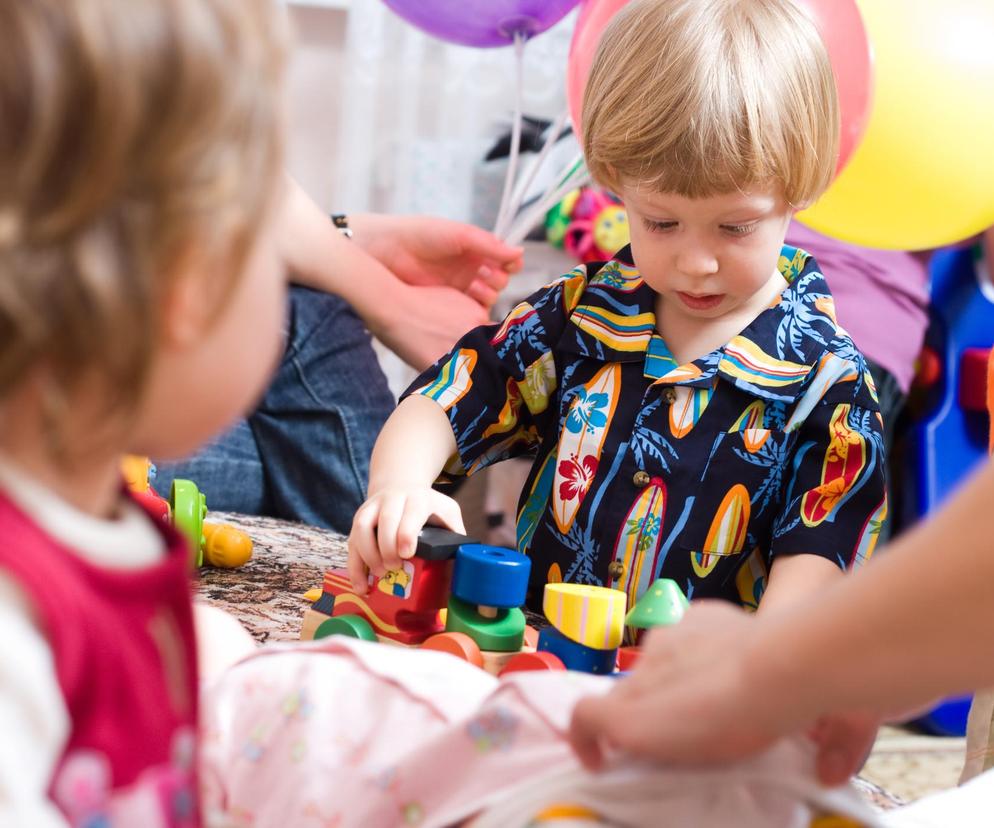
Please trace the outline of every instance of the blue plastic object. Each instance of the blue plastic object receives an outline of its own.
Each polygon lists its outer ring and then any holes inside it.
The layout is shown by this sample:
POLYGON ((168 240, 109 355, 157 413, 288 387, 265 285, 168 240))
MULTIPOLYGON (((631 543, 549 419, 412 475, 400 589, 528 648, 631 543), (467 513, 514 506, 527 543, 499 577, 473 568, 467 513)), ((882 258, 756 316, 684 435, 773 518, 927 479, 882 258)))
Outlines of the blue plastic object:
POLYGON ((462 544, 456 554, 451 587, 452 594, 468 604, 501 608, 519 607, 525 603, 531 566, 530 558, 513 550, 481 544, 462 544))
POLYGON ((986 412, 966 409, 960 404, 963 358, 968 349, 990 349, 994 343, 994 293, 976 253, 970 250, 944 250, 935 254, 930 268, 931 284, 931 317, 925 345, 939 357, 941 370, 937 381, 927 389, 908 440, 905 467, 914 476, 915 484, 911 492, 906 492, 901 518, 903 524, 910 524, 933 511, 965 478, 972 467, 986 457, 990 423, 986 412))
POLYGON ((569 639, 553 627, 545 627, 540 631, 537 648, 540 651, 548 651, 559 657, 568 671, 572 670, 609 676, 614 670, 617 657, 617 649, 599 650, 580 644, 569 639))
MULTIPOLYGON (((944 250, 935 254, 930 265, 931 287, 930 325, 925 344, 938 358, 938 374, 931 385, 924 389, 901 458, 908 482, 902 494, 900 520, 903 529, 935 510, 967 476, 971 468, 986 457, 990 424, 987 412, 962 405, 965 382, 976 381, 964 374, 965 354, 970 349, 990 349, 994 341, 994 293, 979 254, 976 250, 944 250)), ((971 696, 948 698, 913 723, 926 731, 937 735, 964 736, 971 696)))

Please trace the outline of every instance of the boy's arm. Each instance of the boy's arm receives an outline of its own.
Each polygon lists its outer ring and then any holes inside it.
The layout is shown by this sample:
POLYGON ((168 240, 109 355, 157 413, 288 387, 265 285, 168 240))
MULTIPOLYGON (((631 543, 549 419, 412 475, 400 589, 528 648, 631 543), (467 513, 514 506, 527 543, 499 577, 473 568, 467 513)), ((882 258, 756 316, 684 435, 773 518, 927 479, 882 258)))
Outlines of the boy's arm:
POLYGON ((768 578, 767 587, 760 600, 759 612, 766 613, 772 610, 787 607, 818 593, 825 587, 843 577, 844 574, 835 563, 822 556, 805 554, 779 556, 774 560, 768 578))
POLYGON ((465 533, 460 509, 454 500, 432 489, 432 485, 449 459, 456 451, 456 441, 448 418, 437 402, 419 395, 413 395, 403 400, 385 424, 375 444, 371 459, 368 498, 356 513, 349 538, 349 573, 355 590, 362 595, 367 589, 367 570, 381 576, 385 570, 400 568, 402 558, 410 558, 414 553, 419 531, 432 516, 454 532, 465 533))

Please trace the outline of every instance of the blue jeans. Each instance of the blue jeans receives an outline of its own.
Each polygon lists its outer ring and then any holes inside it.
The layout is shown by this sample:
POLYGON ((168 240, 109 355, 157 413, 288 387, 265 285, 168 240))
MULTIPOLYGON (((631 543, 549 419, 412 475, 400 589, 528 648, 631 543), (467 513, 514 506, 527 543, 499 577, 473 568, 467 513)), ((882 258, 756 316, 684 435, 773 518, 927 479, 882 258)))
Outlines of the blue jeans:
POLYGON ((277 372, 257 409, 191 458, 175 464, 160 465, 153 486, 166 497, 173 477, 191 478, 206 495, 209 509, 294 519, 347 534, 354 513, 365 497, 371 451, 377 435, 396 404, 372 348, 370 335, 349 305, 338 296, 295 286, 290 290, 287 347, 277 372))

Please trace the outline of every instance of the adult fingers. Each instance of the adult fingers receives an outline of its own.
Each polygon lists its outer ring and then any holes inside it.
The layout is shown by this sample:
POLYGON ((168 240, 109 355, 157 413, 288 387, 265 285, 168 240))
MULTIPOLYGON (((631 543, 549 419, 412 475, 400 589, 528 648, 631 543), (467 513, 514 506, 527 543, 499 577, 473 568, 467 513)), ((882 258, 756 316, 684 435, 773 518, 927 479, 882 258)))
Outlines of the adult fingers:
POLYGON ((462 225, 461 247, 464 253, 469 255, 476 256, 483 260, 492 260, 498 263, 501 267, 509 272, 515 272, 520 269, 523 257, 523 248, 509 245, 491 233, 473 225, 462 225))
POLYGON ((485 309, 489 311, 492 308, 498 297, 498 291, 480 279, 475 279, 466 289, 466 294, 477 302, 485 309))

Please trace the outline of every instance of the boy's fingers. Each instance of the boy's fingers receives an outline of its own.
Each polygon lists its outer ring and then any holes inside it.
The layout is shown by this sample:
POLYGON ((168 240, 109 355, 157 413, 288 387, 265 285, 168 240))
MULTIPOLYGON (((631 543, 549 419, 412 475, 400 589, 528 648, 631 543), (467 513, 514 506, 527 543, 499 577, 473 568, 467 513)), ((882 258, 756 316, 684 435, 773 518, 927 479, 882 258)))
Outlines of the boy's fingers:
POLYGON ((437 492, 432 492, 431 514, 440 521, 447 528, 454 532, 461 534, 466 533, 459 505, 452 499, 437 492))
POLYGON ((407 559, 413 556, 416 550, 418 537, 430 514, 431 510, 426 495, 410 495, 407 500, 406 507, 400 519, 396 534, 398 556, 402 559, 407 559))
MULTIPOLYGON (((380 508, 377 530, 377 536, 380 560, 384 569, 389 571, 400 567, 401 563, 397 548, 397 539, 398 529, 407 504, 407 499, 402 497, 385 499, 380 508)), ((373 572, 377 575, 383 574, 374 568, 373 572)))
POLYGON ((369 554, 363 550, 376 548, 376 541, 374 531, 373 516, 360 509, 356 514, 348 541, 348 560, 347 567, 349 578, 356 593, 360 595, 365 594, 368 588, 368 579, 366 558, 369 554))
POLYGON ((350 541, 347 563, 347 571, 353 589, 357 594, 362 595, 367 591, 368 585, 368 579, 366 567, 362 557, 353 549, 350 541))

